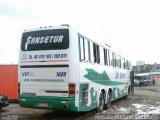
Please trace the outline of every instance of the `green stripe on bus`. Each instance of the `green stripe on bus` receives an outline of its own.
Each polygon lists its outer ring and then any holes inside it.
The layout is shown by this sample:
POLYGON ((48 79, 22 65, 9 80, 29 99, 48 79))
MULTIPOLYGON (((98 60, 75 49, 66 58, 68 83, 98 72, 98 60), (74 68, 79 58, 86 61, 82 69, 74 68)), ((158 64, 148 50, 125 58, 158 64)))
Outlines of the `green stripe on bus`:
POLYGON ((85 70, 89 73, 85 75, 84 76, 84 77, 92 81, 93 82, 103 85, 113 86, 117 85, 121 85, 126 84, 124 82, 112 81, 110 79, 105 71, 104 70, 102 74, 101 72, 101 74, 92 69, 87 69, 85 70))

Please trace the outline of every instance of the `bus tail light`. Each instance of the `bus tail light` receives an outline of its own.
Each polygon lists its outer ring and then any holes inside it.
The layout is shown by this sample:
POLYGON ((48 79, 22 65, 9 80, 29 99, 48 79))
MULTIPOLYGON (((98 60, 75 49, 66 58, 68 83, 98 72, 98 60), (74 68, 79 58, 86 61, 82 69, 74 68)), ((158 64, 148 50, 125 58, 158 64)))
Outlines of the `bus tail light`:
POLYGON ((69 97, 75 97, 75 84, 69 84, 69 97))

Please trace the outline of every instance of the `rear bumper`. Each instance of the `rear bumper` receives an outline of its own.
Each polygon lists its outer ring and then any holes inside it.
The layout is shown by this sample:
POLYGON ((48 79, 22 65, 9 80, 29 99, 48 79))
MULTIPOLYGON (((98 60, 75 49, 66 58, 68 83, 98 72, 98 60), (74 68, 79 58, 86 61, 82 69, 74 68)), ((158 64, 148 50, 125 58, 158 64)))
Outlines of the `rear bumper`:
POLYGON ((75 98, 68 98, 58 97, 54 97, 38 96, 20 96, 20 98, 19 103, 21 107, 34 108, 49 109, 53 110, 68 111, 76 111, 78 110, 76 106, 75 105, 75 98))

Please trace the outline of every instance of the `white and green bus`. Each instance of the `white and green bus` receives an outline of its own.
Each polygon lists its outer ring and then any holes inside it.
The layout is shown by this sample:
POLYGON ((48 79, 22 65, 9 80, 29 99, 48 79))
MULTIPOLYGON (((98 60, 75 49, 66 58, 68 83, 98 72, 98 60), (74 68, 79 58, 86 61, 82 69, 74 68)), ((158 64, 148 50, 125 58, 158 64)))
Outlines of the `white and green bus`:
POLYGON ((37 29, 27 30, 23 32, 22 37, 20 50, 19 57, 19 70, 20 92, 20 98, 19 102, 21 107, 34 108, 40 108, 56 110, 75 111, 79 112, 84 111, 89 111, 93 109, 98 108, 99 113, 105 109, 105 108, 109 108, 112 101, 125 96, 129 95, 130 91, 130 66, 129 61, 122 56, 117 54, 113 51, 109 47, 105 45, 101 45, 84 36, 73 28, 67 25, 62 25, 60 26, 39 28, 37 29))

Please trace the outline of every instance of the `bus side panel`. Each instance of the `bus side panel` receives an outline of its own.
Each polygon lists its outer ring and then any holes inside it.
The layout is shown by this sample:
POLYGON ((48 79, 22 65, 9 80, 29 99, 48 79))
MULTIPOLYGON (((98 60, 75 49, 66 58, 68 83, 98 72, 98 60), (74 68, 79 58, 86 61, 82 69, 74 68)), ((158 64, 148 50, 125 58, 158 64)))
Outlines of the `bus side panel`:
POLYGON ((86 62, 81 62, 80 65, 80 82, 79 95, 79 99, 80 103, 79 104, 79 110, 82 111, 88 111, 97 107, 98 105, 98 100, 101 89, 104 89, 107 95, 107 93, 109 88, 113 89, 112 90, 112 100, 115 100, 124 96, 128 95, 128 88, 130 84, 129 79, 129 72, 125 70, 120 69, 116 69, 112 67, 108 67, 100 65, 85 63, 86 62), (119 75, 124 75, 123 77, 119 75))

